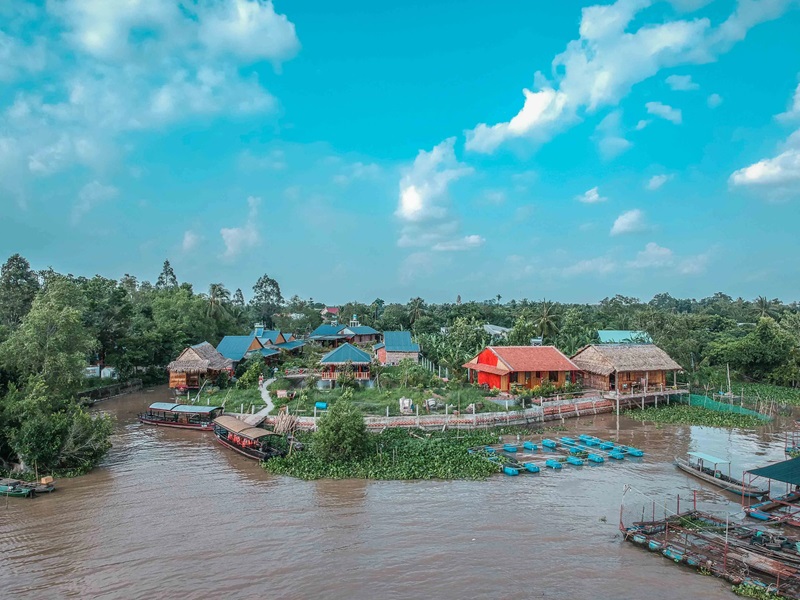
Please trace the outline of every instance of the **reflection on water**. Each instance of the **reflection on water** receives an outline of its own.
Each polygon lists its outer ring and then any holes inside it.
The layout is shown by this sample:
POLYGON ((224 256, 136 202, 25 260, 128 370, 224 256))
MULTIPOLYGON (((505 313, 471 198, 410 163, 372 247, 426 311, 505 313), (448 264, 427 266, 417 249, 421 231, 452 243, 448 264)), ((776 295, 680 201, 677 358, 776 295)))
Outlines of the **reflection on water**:
POLYGON ((101 407, 118 417, 113 447, 102 467, 81 478, 59 481, 59 492, 30 501, 15 499, 0 507, 0 586, 2 597, 71 598, 317 598, 670 598, 683 597, 730 598, 727 584, 697 575, 666 560, 620 542, 617 527, 624 483, 634 487, 625 499, 627 513, 664 511, 638 492, 650 492, 657 498, 690 502, 696 488, 701 508, 737 512, 736 496, 719 494, 671 465, 673 458, 695 449, 732 460, 734 473, 784 457, 780 423, 755 433, 693 427, 645 426, 610 414, 565 422, 566 435, 589 433, 645 449, 645 459, 517 477, 497 477, 485 482, 438 482, 301 481, 270 476, 255 463, 218 445, 212 434, 139 425, 135 416, 153 401, 167 399, 166 389, 109 400, 101 407))

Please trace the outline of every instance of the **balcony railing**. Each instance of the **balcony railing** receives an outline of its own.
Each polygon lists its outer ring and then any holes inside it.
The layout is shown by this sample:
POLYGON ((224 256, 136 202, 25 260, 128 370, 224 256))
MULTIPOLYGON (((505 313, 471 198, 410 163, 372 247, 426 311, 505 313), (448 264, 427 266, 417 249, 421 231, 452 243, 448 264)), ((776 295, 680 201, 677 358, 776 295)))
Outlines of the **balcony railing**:
MULTIPOLYGON (((323 371, 321 374, 321 380, 336 380, 343 372, 336 371, 332 372, 328 371, 323 371)), ((356 380, 370 380, 370 372, 355 372, 352 374, 356 380)))

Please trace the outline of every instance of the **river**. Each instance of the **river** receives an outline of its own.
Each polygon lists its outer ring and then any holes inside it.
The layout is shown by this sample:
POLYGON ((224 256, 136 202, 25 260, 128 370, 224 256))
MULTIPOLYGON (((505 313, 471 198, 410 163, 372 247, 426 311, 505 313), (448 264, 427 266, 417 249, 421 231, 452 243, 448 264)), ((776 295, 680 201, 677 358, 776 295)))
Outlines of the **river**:
MULTIPOLYGON (((497 476, 482 482, 368 482, 359 480, 306 482, 266 474, 258 465, 218 445, 211 433, 163 429, 139 424, 135 416, 153 401, 169 399, 165 388, 158 388, 105 401, 97 406, 118 418, 112 448, 102 465, 84 477, 58 481, 58 492, 31 500, 11 499, 0 504, 0 597, 136 599, 173 598, 462 598, 521 599, 525 598, 616 599, 732 598, 729 583, 699 574, 619 540, 618 525, 624 483, 633 487, 625 496, 626 520, 652 508, 645 491, 673 509, 677 493, 688 506, 693 489, 703 489, 701 483, 673 467, 672 458, 694 449, 732 459, 735 471, 783 459, 783 437, 777 424, 752 433, 698 427, 646 426, 610 414, 566 421, 567 435, 586 432, 643 448, 644 459, 516 477, 497 476)), ((706 488, 698 497, 702 509, 737 512, 735 496, 720 497, 706 488)))

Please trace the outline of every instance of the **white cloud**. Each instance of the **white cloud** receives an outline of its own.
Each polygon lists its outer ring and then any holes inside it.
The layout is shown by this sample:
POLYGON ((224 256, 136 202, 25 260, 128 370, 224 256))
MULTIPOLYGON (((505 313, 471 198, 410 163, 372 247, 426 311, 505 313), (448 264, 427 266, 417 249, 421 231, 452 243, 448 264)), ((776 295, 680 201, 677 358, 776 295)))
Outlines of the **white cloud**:
POLYGON ((592 274, 599 275, 605 275, 611 273, 616 270, 617 264, 611 259, 607 257, 598 257, 579 261, 561 270, 561 274, 565 276, 576 276, 592 274))
POLYGON ((713 93, 707 97, 707 104, 709 108, 715 108, 721 105, 723 101, 723 97, 716 93, 713 93))
POLYGON ((688 257, 680 261, 677 268, 678 272, 685 275, 696 275, 704 273, 707 269, 711 256, 711 252, 707 252, 697 255, 688 257))
POLYGON ((486 201, 492 204, 499 205, 505 203, 506 199, 506 193, 502 190, 488 190, 484 193, 484 197, 486 201))
POLYGON ((680 110, 659 102, 649 102, 645 105, 648 113, 652 115, 657 116, 670 121, 676 124, 680 124, 682 121, 682 114, 680 110))
POLYGON ((109 185, 105 185, 95 180, 82 187, 78 194, 78 199, 73 208, 72 217, 73 224, 77 224, 83 216, 100 204, 118 196, 118 189, 109 185))
POLYGON ((736 11, 717 28, 713 28, 709 19, 673 20, 657 23, 643 23, 635 31, 628 31, 630 25, 641 11, 651 5, 651 0, 618 0, 614 4, 583 7, 578 39, 570 42, 564 51, 552 60, 553 81, 540 72, 535 75, 533 89, 523 89, 525 100, 522 108, 510 121, 489 125, 482 123, 466 133, 468 150, 491 153, 508 140, 524 137, 540 142, 545 141, 572 122, 579 120, 583 112, 593 112, 602 107, 617 104, 635 84, 656 75, 661 69, 683 65, 709 62, 743 38, 748 29, 761 22, 779 17, 793 0, 740 0, 736 11))
POLYGON ((621 111, 617 110, 610 113, 599 123, 595 130, 595 134, 593 138, 596 142, 601 155, 606 159, 610 159, 615 157, 627 150, 633 145, 624 137, 621 131, 621 111))
POLYGON ((765 158, 747 167, 735 171, 730 178, 731 183, 738 186, 782 188, 791 184, 800 184, 800 148, 790 148, 772 158, 765 158))
POLYGON ((646 244, 645 249, 639 252, 634 260, 627 263, 627 266, 633 268, 660 268, 672 266, 674 262, 674 256, 673 251, 668 248, 660 246, 653 242, 646 244))
POLYGON ((239 167, 246 171, 283 170, 288 167, 284 151, 279 149, 275 149, 263 155, 256 154, 248 150, 243 151, 239 156, 238 161, 239 167))
POLYGON ((699 89, 701 87, 695 82, 693 82, 690 75, 671 75, 666 78, 667 85, 674 91, 690 91, 699 89))
POLYGON ((485 243, 485 239, 478 235, 469 235, 457 240, 446 241, 435 244, 432 248, 435 251, 462 251, 476 248, 481 246, 485 243))
POLYGON ((671 179, 672 179, 672 175, 660 174, 662 175, 656 175, 650 178, 645 187, 651 191, 655 191, 661 187, 671 179))
POLYGON ((189 252, 194 249, 200 244, 201 238, 198 234, 191 230, 187 230, 184 234, 181 247, 183 252, 189 252))
POLYGON ((336 174, 333 179, 335 183, 342 185, 347 185, 357 180, 374 179, 378 177, 381 173, 381 167, 374 163, 364 163, 359 161, 346 166, 343 173, 336 174))
POLYGON ((790 105, 787 111, 776 116, 778 119, 787 121, 800 118, 800 84, 798 84, 796 88, 790 105))
POLYGON ((639 120, 635 128, 638 131, 645 129, 651 122, 652 121, 648 120, 642 119, 643 120, 639 120))
POLYGON ((10 82, 29 74, 41 71, 46 67, 46 55, 45 42, 37 37, 31 44, 27 44, 20 40, 0 31, 0 81, 10 82))
POLYGON ((645 231, 647 227, 645 222, 643 210, 638 209, 634 209, 623 213, 615 220, 610 232, 611 236, 639 232, 645 231))
POLYGON ((580 201, 580 202, 589 204, 603 202, 607 200, 607 198, 600 195, 599 191, 599 187, 595 187, 588 190, 580 195, 576 196, 576 200, 580 201))
POLYGON ((714 0, 669 0, 670 3, 678 10, 686 12, 692 12, 709 4, 714 0))
POLYGON ((261 242, 261 238, 257 222, 258 214, 258 209, 261 202, 260 198, 252 196, 248 198, 248 205, 249 209, 246 222, 243 226, 232 228, 223 228, 219 231, 226 249, 221 257, 225 260, 231 261, 236 258, 246 251, 257 247, 261 242))

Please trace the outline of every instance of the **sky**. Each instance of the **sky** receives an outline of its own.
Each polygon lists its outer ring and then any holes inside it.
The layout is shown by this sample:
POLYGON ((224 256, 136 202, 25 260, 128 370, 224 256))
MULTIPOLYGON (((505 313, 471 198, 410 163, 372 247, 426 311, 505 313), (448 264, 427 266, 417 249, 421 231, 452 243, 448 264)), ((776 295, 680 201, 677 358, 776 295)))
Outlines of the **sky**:
POLYGON ((402 3, 238 0, 22 0, 0 3, 0 258, 19 252, 37 268, 118 278, 127 273, 153 282, 168 258, 178 277, 203 292, 214 281, 248 293, 264 272, 278 280, 284 293, 336 304, 352 300, 406 301, 417 296, 436 302, 497 297, 593 302, 617 293, 647 299, 657 293, 699 298, 721 291, 734 296, 800 299, 800 0, 619 0, 605 3, 411 0, 402 3))

